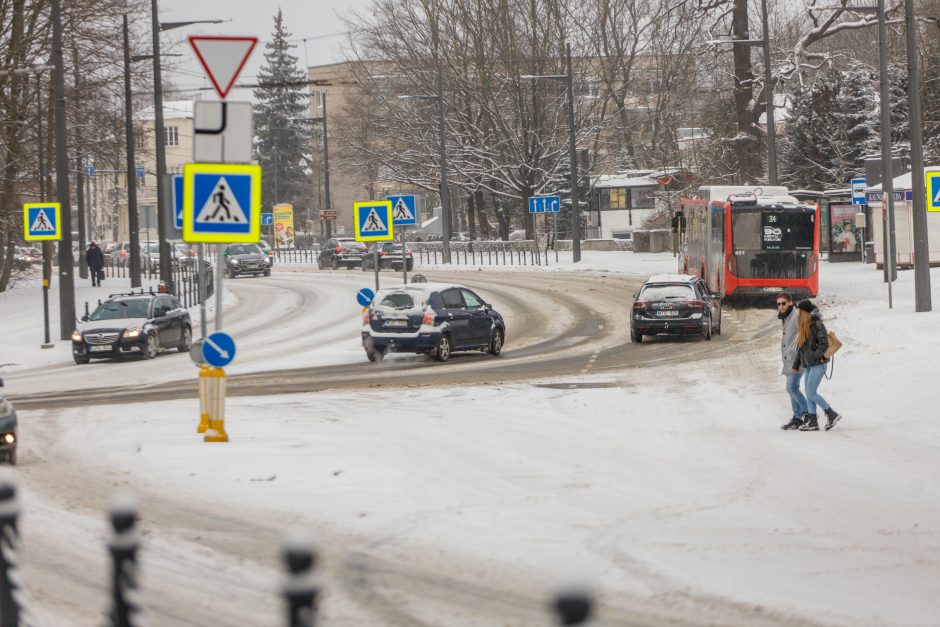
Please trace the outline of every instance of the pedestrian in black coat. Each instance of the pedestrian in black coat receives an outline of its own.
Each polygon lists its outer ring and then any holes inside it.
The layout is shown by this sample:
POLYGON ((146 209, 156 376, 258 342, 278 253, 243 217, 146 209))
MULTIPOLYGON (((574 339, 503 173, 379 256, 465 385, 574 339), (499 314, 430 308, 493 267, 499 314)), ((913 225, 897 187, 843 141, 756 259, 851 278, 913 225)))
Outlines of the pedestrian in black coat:
POLYGON ((101 282, 103 278, 104 258, 103 252, 93 240, 90 244, 85 254, 86 262, 90 273, 93 286, 100 286, 101 282))
POLYGON ((802 368, 804 373, 805 396, 809 412, 800 430, 808 431, 819 430, 816 411, 817 406, 824 411, 828 419, 825 429, 829 430, 842 418, 817 391, 826 370, 829 359, 824 355, 829 347, 828 332, 819 311, 811 301, 803 300, 798 303, 799 316, 797 340, 797 354, 792 365, 794 375, 802 368))

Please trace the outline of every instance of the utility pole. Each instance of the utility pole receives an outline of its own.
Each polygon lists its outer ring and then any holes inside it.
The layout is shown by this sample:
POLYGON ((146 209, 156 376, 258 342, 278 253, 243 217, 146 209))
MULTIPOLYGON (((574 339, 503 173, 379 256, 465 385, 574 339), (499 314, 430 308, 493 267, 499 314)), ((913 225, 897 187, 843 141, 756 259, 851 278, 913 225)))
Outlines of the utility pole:
MULTIPOLYGON (((879 49, 881 125, 882 186, 883 196, 882 206, 886 208, 884 258, 885 281, 888 285, 888 300, 889 308, 893 308, 892 282, 896 279, 895 260, 895 240, 893 184, 893 170, 891 156, 891 126, 888 93, 889 87, 887 61, 887 35, 885 5, 885 0, 878 0, 877 10, 878 14, 879 49)), ((923 176, 922 168, 919 176, 923 176)))
POLYGON ((64 67, 61 18, 61 0, 51 0, 51 15, 53 35, 53 64, 55 68, 53 72, 55 137, 56 147, 56 191, 57 201, 61 204, 60 227, 62 235, 58 252, 60 281, 59 285, 60 323, 60 340, 69 340, 75 325, 75 302, 72 245, 70 193, 64 78, 64 67))
POLYGON ((574 100, 573 91, 573 81, 571 59, 571 46, 566 41, 566 81, 568 96, 569 140, 569 154, 571 175, 570 179, 571 191, 571 224, 572 240, 573 262, 578 263, 581 259, 581 252, 580 215, 578 181, 579 181, 576 145, 574 100))
MULTIPOLYGON (((322 121, 323 143, 323 150, 324 156, 323 160, 324 174, 324 192, 325 196, 324 203, 325 210, 332 210, 330 186, 329 154, 328 149, 327 105, 327 98, 328 94, 324 91, 322 94, 322 121)), ((326 229, 325 236, 328 241, 332 236, 332 220, 326 220, 326 229)))
POLYGON ((437 67, 437 96, 439 139, 439 154, 441 175, 440 188, 442 215, 442 263, 451 264, 450 243, 451 220, 447 165, 443 89, 443 75, 441 66, 439 61, 437 67))
POLYGON ((131 79, 130 66, 131 62, 128 21, 127 14, 123 14, 124 77, 125 119, 128 211, 128 224, 130 243, 130 268, 131 288, 142 287, 140 257, 139 234, 139 222, 137 200, 136 162, 135 149, 135 137, 133 125, 133 107, 131 91, 131 79))
POLYGON ((158 7, 158 0, 151 0, 152 22, 154 97, 155 119, 155 148, 157 183, 156 187, 157 195, 157 209, 160 281, 166 285, 168 290, 173 293, 171 266, 171 257, 167 229, 167 201, 164 185, 166 167, 165 138, 160 50, 160 38, 161 26, 159 22, 158 7))
POLYGON ((768 184, 774 186, 778 184, 777 160, 775 140, 774 91, 772 82, 770 42, 769 37, 769 22, 767 4, 767 0, 762 0, 762 15, 763 49, 765 84, 764 90, 766 103, 768 164, 768 184))
POLYGON ((915 292, 915 312, 928 312, 932 310, 929 262, 928 229, 926 219, 926 196, 924 172, 919 79, 915 20, 914 19, 913 0, 905 0, 905 15, 909 101, 910 105, 911 160, 912 176, 912 199, 914 250, 915 292))

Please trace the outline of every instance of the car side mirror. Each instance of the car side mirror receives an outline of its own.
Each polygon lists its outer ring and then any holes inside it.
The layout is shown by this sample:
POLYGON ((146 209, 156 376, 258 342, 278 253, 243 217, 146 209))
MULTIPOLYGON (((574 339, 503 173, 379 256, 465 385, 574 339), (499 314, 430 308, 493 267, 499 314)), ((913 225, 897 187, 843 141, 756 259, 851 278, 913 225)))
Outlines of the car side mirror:
POLYGON ((84 314, 81 318, 82 322, 86 322, 90 320, 90 316, 88 314, 84 314))
POLYGON ((636 294, 635 292, 632 296, 633 299, 636 300, 638 296, 638 291, 636 294))

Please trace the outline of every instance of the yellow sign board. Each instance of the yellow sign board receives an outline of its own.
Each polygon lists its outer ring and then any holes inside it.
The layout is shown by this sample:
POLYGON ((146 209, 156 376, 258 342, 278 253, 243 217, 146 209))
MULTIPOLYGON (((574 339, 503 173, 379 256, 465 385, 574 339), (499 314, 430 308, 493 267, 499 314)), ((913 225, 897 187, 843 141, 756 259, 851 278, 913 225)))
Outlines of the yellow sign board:
POLYGON ((183 239, 187 242, 226 243, 256 243, 260 241, 261 203, 261 166, 253 164, 233 164, 189 163, 184 165, 183 180, 183 239))
POLYGON ((927 212, 940 212, 940 171, 930 171, 925 173, 926 203, 927 212))
POLYGON ((61 204, 56 202, 46 202, 42 203, 27 203, 23 205, 24 209, 23 217, 24 225, 24 239, 28 241, 44 241, 61 240, 61 204))
POLYGON ((275 247, 287 247, 292 246, 295 235, 294 228, 294 216, 292 204, 275 204, 272 208, 275 233, 274 240, 275 247))
POLYGON ((394 229, 392 211, 392 203, 386 199, 354 203, 354 217, 355 239, 360 242, 387 241, 394 239, 394 229))

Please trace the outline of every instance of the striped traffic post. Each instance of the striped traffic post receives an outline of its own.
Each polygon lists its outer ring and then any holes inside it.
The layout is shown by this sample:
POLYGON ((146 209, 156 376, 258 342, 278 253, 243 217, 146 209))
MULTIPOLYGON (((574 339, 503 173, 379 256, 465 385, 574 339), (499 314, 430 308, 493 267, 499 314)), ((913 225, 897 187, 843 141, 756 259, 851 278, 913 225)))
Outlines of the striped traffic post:
POLYGON ((574 625, 586 625, 592 614, 592 600, 589 594, 580 590, 570 590, 561 592, 555 596, 553 604, 554 609, 558 618, 558 624, 563 626, 574 625))
POLYGON ((136 524, 137 520, 137 508, 136 501, 130 494, 118 493, 113 499, 110 514, 110 520, 114 533, 108 547, 112 558, 112 606, 109 617, 111 627, 139 627, 142 623, 140 596, 137 587, 137 556, 139 541, 136 524))
POLYGON ((19 508, 16 498, 16 488, 11 478, 5 475, 0 477, 0 627, 18 627, 20 623, 22 591, 22 584, 18 564, 19 538, 17 526, 19 508))
POLYGON ((315 574, 317 556, 312 542, 305 536, 298 533, 287 535, 282 544, 282 554, 287 570, 287 579, 283 589, 288 611, 287 627, 314 627, 316 620, 317 604, 319 593, 319 588, 315 574))

